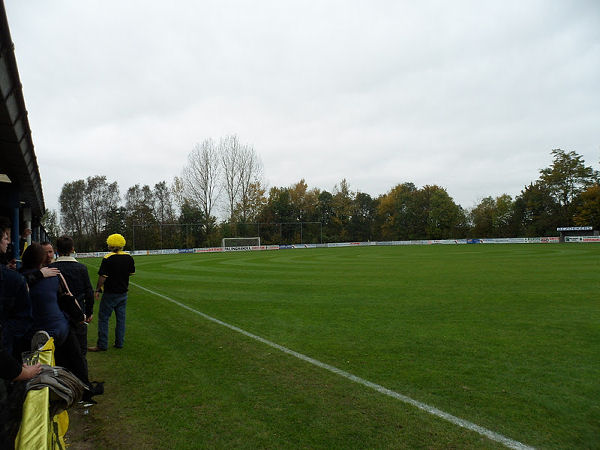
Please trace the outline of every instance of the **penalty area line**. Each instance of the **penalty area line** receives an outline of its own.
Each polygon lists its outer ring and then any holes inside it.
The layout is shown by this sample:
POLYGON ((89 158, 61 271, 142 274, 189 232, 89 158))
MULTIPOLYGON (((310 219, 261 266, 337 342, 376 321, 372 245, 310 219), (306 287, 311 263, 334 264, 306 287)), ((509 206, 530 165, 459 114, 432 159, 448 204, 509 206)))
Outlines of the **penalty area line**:
POLYGON ((217 324, 290 355, 349 380, 406 403, 437 417, 445 420, 453 424, 477 433, 504 445, 509 448, 522 450, 534 448, 478 425, 445 412, 434 407, 418 401, 380 385, 354 375, 348 372, 315 359, 285 347, 203 313, 165 295, 151 290, 136 283, 130 282, 136 287, 154 295, 162 298, 207 320, 217 324))

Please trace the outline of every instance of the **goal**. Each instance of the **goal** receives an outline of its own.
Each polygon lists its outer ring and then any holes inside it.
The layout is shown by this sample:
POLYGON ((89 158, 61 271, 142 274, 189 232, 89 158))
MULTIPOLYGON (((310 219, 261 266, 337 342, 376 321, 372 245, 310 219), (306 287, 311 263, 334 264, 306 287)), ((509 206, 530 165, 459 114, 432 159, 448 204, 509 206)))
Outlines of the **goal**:
POLYGON ((233 238, 222 238, 222 248, 234 248, 245 247, 260 246, 260 237, 237 237, 233 238))

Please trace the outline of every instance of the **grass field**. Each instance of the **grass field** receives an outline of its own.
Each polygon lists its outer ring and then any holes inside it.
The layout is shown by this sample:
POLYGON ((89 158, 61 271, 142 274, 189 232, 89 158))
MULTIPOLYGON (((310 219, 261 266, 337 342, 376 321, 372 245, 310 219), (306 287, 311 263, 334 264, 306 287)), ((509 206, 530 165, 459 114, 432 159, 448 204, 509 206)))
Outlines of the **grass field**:
MULTIPOLYGON (((485 245, 340 248, 136 257, 137 270, 129 296, 125 349, 88 355, 91 379, 106 381, 106 393, 75 428, 72 439, 99 448, 502 448, 498 443, 224 327, 146 290, 154 291, 219 320, 525 444, 541 448, 600 448, 600 244, 537 245, 485 245)), ((86 260, 94 283, 99 260, 86 260)), ((89 329, 90 344, 95 344, 96 322, 89 329)))

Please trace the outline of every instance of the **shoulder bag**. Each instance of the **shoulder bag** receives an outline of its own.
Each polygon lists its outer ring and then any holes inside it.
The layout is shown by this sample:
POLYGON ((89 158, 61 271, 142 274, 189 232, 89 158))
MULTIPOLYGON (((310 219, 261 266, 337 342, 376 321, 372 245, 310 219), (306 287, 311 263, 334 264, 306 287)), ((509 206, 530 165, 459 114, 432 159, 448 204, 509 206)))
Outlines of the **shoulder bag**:
POLYGON ((58 295, 58 303, 59 307, 65 314, 71 323, 76 324, 83 322, 85 319, 85 315, 78 301, 72 294, 62 274, 58 273, 60 287, 58 295))

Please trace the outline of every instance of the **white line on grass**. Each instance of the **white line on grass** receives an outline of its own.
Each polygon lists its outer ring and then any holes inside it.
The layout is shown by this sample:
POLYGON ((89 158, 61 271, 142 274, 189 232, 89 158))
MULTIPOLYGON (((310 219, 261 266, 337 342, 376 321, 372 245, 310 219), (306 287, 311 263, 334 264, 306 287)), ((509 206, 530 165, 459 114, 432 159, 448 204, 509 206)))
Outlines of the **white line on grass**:
POLYGON ((423 403, 374 383, 354 375, 350 373, 297 352, 253 334, 205 314, 192 308, 169 297, 132 282, 134 286, 160 297, 168 301, 200 316, 212 322, 216 323, 283 352, 352 381, 413 406, 461 427, 478 433, 509 448, 516 449, 532 449, 534 448, 509 438, 468 421, 452 415, 427 404, 423 403))

